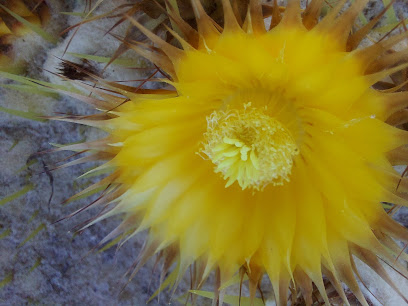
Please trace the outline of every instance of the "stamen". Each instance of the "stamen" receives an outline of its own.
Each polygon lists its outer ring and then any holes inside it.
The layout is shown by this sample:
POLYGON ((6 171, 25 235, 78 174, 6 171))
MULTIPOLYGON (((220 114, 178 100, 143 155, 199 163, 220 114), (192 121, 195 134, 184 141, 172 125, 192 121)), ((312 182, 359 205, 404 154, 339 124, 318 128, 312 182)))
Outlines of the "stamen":
POLYGON ((261 191, 267 184, 281 185, 289 181, 294 158, 298 153, 298 149, 288 130, 276 119, 266 114, 263 110, 254 108, 250 109, 246 103, 243 109, 225 112, 215 111, 207 118, 208 126, 205 135, 206 141, 202 150, 216 166, 215 173, 221 173, 227 182, 226 187, 230 186, 237 181, 243 190, 250 187, 261 191))

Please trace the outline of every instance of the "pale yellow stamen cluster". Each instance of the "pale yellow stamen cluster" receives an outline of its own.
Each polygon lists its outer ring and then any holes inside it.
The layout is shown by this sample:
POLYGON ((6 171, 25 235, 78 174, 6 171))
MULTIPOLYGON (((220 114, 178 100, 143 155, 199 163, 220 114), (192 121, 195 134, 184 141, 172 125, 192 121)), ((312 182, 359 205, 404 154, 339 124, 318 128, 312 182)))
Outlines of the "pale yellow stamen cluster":
POLYGON ((293 157, 298 154, 297 146, 289 132, 279 121, 265 113, 262 109, 254 108, 250 110, 245 109, 224 112, 215 110, 207 119, 208 124, 205 136, 206 141, 202 152, 206 154, 215 165, 215 172, 221 173, 226 181, 226 188, 237 181, 243 190, 249 187, 259 190, 269 184, 280 185, 289 180, 293 163, 293 157))

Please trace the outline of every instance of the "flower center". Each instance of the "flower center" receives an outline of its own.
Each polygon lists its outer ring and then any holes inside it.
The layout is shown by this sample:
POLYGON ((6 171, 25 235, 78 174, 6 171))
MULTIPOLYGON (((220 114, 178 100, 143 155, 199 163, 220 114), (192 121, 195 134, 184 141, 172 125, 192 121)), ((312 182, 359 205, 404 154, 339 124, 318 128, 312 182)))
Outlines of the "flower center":
POLYGON ((242 110, 222 111, 214 111, 207 119, 208 123, 203 151, 216 166, 215 173, 221 173, 227 182, 225 187, 230 187, 236 180, 243 190, 250 187, 261 191, 267 184, 280 185, 289 181, 293 162, 293 157, 298 154, 298 149, 289 131, 276 119, 268 115, 261 109, 254 108, 247 110, 248 103, 242 110))

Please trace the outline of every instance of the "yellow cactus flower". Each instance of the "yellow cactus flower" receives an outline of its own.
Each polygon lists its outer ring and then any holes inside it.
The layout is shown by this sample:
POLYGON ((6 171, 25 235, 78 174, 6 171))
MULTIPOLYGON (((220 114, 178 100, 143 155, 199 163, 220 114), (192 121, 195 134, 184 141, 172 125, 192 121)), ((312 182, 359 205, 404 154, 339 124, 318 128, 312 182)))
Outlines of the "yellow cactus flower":
MULTIPOLYGON (((377 257, 391 264, 406 276, 408 272, 394 258, 401 251, 393 239, 408 242, 408 231, 392 219, 383 209, 382 202, 407 205, 408 180, 397 172, 392 166, 408 164, 408 133, 396 127, 407 121, 408 93, 402 84, 380 83, 386 87, 378 88, 379 82, 407 67, 408 48, 395 53, 392 48, 408 37, 407 33, 398 34, 365 47, 357 48, 381 16, 357 30, 353 29, 356 18, 369 1, 355 0, 350 7, 342 11, 346 1, 342 0, 320 20, 323 0, 314 0, 302 11, 298 0, 289 1, 284 9, 270 3, 262 10, 261 1, 248 0, 246 17, 241 14, 244 1, 222 0, 224 20, 222 27, 209 17, 199 0, 192 0, 191 5, 196 18, 196 28, 183 20, 174 8, 166 1, 174 28, 166 30, 175 40, 170 44, 130 18, 131 22, 150 39, 154 46, 144 43, 124 42, 156 65, 168 78, 163 80, 169 86, 164 89, 136 89, 100 80, 111 92, 89 87, 98 97, 83 98, 102 112, 95 116, 58 118, 102 128, 111 134, 105 139, 66 146, 64 150, 94 150, 96 154, 76 162, 105 159, 107 163, 97 169, 112 169, 112 174, 80 194, 105 186, 104 194, 93 204, 111 208, 93 220, 90 224, 112 215, 123 214, 125 220, 103 242, 121 234, 132 236, 148 228, 149 237, 135 272, 151 255, 158 254, 165 258, 164 273, 176 262, 173 278, 175 284, 190 265, 195 269, 193 284, 198 289, 211 271, 216 270, 220 288, 240 270, 249 276, 251 298, 265 272, 269 276, 277 302, 286 306, 289 286, 301 292, 307 305, 313 304, 312 284, 316 285, 326 304, 330 304, 323 282, 323 276, 327 277, 347 304, 342 284, 346 284, 364 306, 368 304, 360 290, 354 273, 358 273, 353 256, 359 257, 386 280, 399 293, 397 286, 391 282, 377 257), (271 26, 266 28, 264 18, 272 16, 271 26)), ((223 291, 216 290, 215 299, 222 303, 223 291)))

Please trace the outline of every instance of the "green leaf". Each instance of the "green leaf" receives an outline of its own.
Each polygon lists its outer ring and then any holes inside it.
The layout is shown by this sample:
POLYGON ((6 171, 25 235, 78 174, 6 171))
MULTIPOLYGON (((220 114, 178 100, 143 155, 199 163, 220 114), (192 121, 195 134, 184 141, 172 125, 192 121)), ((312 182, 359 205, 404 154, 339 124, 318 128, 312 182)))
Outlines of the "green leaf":
POLYGON ((42 258, 40 257, 39 256, 34 264, 29 270, 27 275, 34 271, 37 267, 41 265, 42 258))
POLYGON ((31 216, 29 220, 28 219, 27 224, 31 223, 37 216, 39 214, 40 210, 37 209, 31 216))
POLYGON ((362 13, 360 13, 358 17, 360 22, 361 22, 361 25, 364 26, 368 23, 368 21, 364 14, 362 13))
POLYGON ((98 1, 95 5, 88 13, 86 16, 87 17, 89 17, 93 12, 104 0, 98 0, 98 1))
POLYGON ((46 228, 46 227, 45 223, 41 223, 37 228, 33 230, 27 238, 18 245, 18 248, 21 247, 30 240, 37 236, 39 232, 46 228))
POLYGON ((11 147, 9 148, 7 152, 11 152, 17 145, 20 141, 21 140, 18 139, 14 140, 14 141, 11 147))
POLYGON ((22 189, 0 200, 0 206, 2 206, 9 202, 14 200, 24 195, 30 191, 34 189, 34 185, 30 184, 28 185, 27 185, 22 189))
POLYGON ((151 301, 161 292, 167 287, 174 283, 177 279, 178 273, 179 272, 177 268, 170 273, 161 285, 156 291, 149 299, 147 302, 148 303, 151 301))
MULTIPOLYGON (((74 57, 84 59, 91 60, 97 62, 103 63, 107 63, 112 59, 109 57, 98 56, 79 53, 74 53, 68 52, 66 53, 74 57)), ((131 59, 117 59, 112 62, 112 64, 123 66, 129 67, 128 66, 136 65, 137 63, 135 60, 131 59)))
POLYGON ((13 280, 14 276, 14 275, 11 271, 10 273, 6 275, 4 279, 1 281, 0 282, 0 288, 4 287, 5 286, 10 283, 13 280))
POLYGON ((373 29, 373 31, 380 33, 386 33, 394 29, 394 31, 398 29, 398 28, 403 26, 404 22, 406 24, 408 23, 408 19, 405 19, 401 24, 401 21, 391 22, 392 23, 387 23, 387 25, 377 28, 373 29), (398 24, 400 24, 399 27, 398 26, 397 28, 398 24))
POLYGON ((36 113, 32 112, 18 111, 20 110, 11 109, 0 106, 0 111, 16 116, 27 119, 40 122, 45 122, 48 120, 41 118, 39 118, 43 115, 36 113))
POLYGON ((17 170, 15 174, 17 174, 27 169, 31 166, 38 162, 39 161, 35 158, 31 160, 27 163, 27 164, 23 166, 19 169, 17 170))
MULTIPOLYGON (((237 274, 228 281, 221 285, 220 290, 223 290, 233 285, 238 284, 239 284, 241 280, 241 277, 238 272, 237 274)), ((247 275, 245 273, 243 280, 244 281, 248 279, 247 275)))
POLYGON ((113 172, 115 168, 114 166, 108 166, 110 167, 104 166, 107 164, 104 164, 100 166, 92 167, 89 171, 85 171, 83 174, 76 178, 74 179, 76 180, 93 177, 100 175, 107 174, 113 172))
MULTIPOLYGON (((181 36, 179 37, 184 37, 183 33, 177 25, 175 21, 171 18, 170 19, 171 25, 173 30, 178 34, 181 36)), ((177 0, 169 0, 169 4, 173 7, 177 15, 180 16, 180 13, 178 5, 177 0)), ((166 2, 166 8, 169 13, 171 12, 169 5, 166 2)))
MULTIPOLYGON (((55 93, 59 90, 67 91, 75 93, 79 93, 81 92, 72 86, 67 86, 54 84, 49 82, 33 79, 26 77, 3 71, 0 71, 0 77, 16 81, 29 86, 33 88, 33 91, 43 92, 40 94, 55 93)), ((29 89, 23 89, 26 91, 29 89)), ((8 86, 11 84, 7 84, 8 86)))
POLYGON ((49 97, 57 98, 59 95, 52 90, 45 88, 47 87, 42 87, 40 88, 29 85, 17 84, 0 84, 0 87, 16 90, 23 92, 26 92, 32 94, 37 94, 49 97))
POLYGON ((115 245, 117 245, 123 237, 123 235, 120 235, 108 243, 103 247, 100 249, 99 249, 97 253, 99 253, 103 252, 108 249, 115 245))
MULTIPOLYGON (((64 147, 76 144, 80 144, 85 142, 84 138, 83 140, 80 140, 75 142, 63 144, 54 143, 50 142, 49 144, 54 147, 59 148, 64 148, 64 147)), ((83 150, 79 150, 77 151, 81 151, 83 150)))
POLYGON ((75 195, 68 200, 69 201, 64 202, 63 206, 64 205, 66 205, 74 201, 75 201, 88 197, 101 191, 105 189, 107 185, 104 185, 97 188, 91 190, 79 196, 75 196, 75 195))
POLYGON ((390 209, 395 206, 394 205, 394 204, 382 202, 383 203, 381 203, 384 209, 390 209))
POLYGON ((86 16, 86 13, 82 12, 60 12, 60 14, 64 15, 73 16, 80 17, 82 18, 86 16))
POLYGON ((10 228, 4 231, 0 234, 0 239, 2 239, 7 237, 11 234, 11 230, 10 228))
POLYGON ((10 10, 6 7, 4 5, 0 4, 0 8, 1 8, 13 17, 18 21, 34 32, 36 33, 46 40, 50 42, 55 44, 59 40, 52 35, 51 35, 43 30, 40 26, 35 25, 31 23, 22 17, 10 10))
MULTIPOLYGON (((387 11, 385 15, 387 19, 387 23, 394 23, 399 22, 398 18, 397 17, 393 6, 391 6, 387 11)), ((390 4, 391 0, 383 0, 384 7, 385 7, 390 4)))

